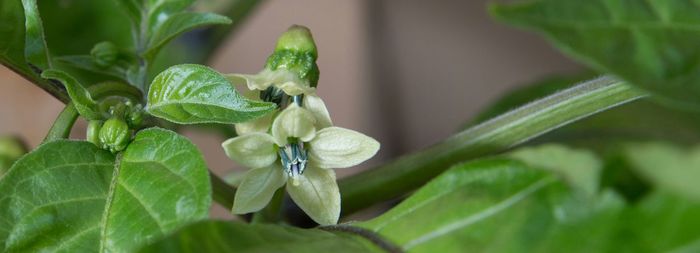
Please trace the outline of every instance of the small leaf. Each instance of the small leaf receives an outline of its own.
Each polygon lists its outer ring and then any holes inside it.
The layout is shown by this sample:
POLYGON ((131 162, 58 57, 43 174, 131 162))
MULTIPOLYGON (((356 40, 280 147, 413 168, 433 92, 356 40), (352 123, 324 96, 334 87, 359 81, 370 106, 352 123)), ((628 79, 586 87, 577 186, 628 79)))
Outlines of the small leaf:
POLYGON ((24 49, 26 61, 42 69, 51 69, 51 59, 49 54, 44 36, 44 30, 41 18, 39 14, 38 8, 36 0, 22 0, 23 5, 24 7, 26 36, 25 43, 25 49, 24 49))
POLYGON ((610 73, 644 89, 656 93, 664 102, 674 105, 688 107, 698 107, 700 94, 700 65, 696 63, 700 50, 700 9, 694 1, 682 0, 652 1, 641 0, 621 1, 593 0, 585 1, 536 0, 493 5, 491 11, 497 18, 510 24, 539 32, 551 41, 563 52, 602 73, 610 73))
POLYGON ((214 123, 231 124, 248 121, 262 116, 274 110, 276 105, 272 103, 260 102, 247 99, 241 96, 221 74, 205 66, 190 64, 184 64, 171 67, 158 75, 154 80, 149 91, 147 110, 153 115, 179 124, 214 123))
POLYGON ((519 149, 508 154, 509 156, 520 160, 534 168, 542 169, 553 172, 560 175, 566 181, 576 189, 580 190, 591 197, 598 192, 598 184, 600 177, 602 167, 602 163, 594 153, 586 150, 579 150, 571 149, 565 146, 552 144, 535 147, 528 147, 519 149))
POLYGON ((224 16, 211 13, 199 13, 185 12, 172 15, 167 20, 157 27, 148 44, 148 50, 143 54, 150 59, 154 58, 161 48, 171 40, 183 33, 199 27, 210 25, 222 24, 230 24, 231 20, 224 16))
POLYGON ((101 67, 97 65, 94 61, 92 56, 86 55, 75 55, 71 56, 65 56, 55 57, 54 59, 61 62, 66 63, 74 67, 89 71, 103 74, 118 78, 123 81, 127 80, 126 79, 126 70, 118 65, 114 65, 107 67, 101 67))
POLYGON ((158 242, 144 248, 140 252, 146 253, 151 252, 169 252, 174 253, 183 252, 324 252, 345 253, 368 252, 383 252, 366 240, 348 233, 336 232, 331 232, 315 229, 302 229, 293 227, 258 224, 246 224, 234 222, 218 221, 203 221, 184 228, 178 232, 158 242))
POLYGON ((259 211, 269 203, 277 189, 283 186, 286 182, 286 176, 283 171, 282 167, 278 164, 274 164, 267 167, 253 169, 246 172, 236 192, 232 213, 239 214, 244 214, 259 211))
POLYGON ((186 139, 170 131, 158 129, 148 129, 138 133, 131 144, 116 163, 114 155, 87 142, 62 140, 46 143, 22 158, 0 179, 0 222, 0 247, 7 252, 130 252, 139 247, 175 230, 188 223, 208 217, 211 198, 211 189, 206 166, 197 148, 186 139))
POLYGON ((696 201, 700 201, 700 184, 696 183, 700 176, 700 147, 696 147, 686 150, 670 144, 664 143, 636 143, 625 146, 625 156, 628 160, 632 168, 638 172, 641 176, 660 188, 692 199, 696 201))
POLYGON ((309 165, 301 176, 298 179, 300 184, 296 185, 292 182, 288 183, 286 189, 290 196, 299 207, 312 219, 316 222, 322 225, 332 225, 337 223, 340 213, 340 193, 336 181, 335 172, 331 170, 317 168, 309 165))
POLYGON ((43 71, 42 76, 44 78, 57 80, 63 83, 74 105, 80 114, 82 116, 90 120, 100 119, 101 116, 97 108, 97 103, 92 98, 88 90, 81 85, 77 80, 68 74, 62 71, 54 69, 43 71))

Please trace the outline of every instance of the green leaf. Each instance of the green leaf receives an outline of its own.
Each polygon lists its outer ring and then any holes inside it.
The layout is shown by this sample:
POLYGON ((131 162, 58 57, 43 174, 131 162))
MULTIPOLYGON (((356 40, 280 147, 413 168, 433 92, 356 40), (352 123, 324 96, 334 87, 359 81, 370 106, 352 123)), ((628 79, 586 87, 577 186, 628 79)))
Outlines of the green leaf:
POLYGON ((24 45, 25 35, 24 24, 25 22, 23 6, 21 0, 7 0, 0 2, 0 36, 3 38, 0 42, 0 59, 4 65, 14 66, 18 69, 29 72, 29 70, 24 57, 24 45))
POLYGON ((155 30, 148 44, 148 49, 144 54, 147 58, 152 59, 158 53, 161 48, 171 40, 183 33, 199 27, 218 24, 230 24, 231 20, 224 16, 211 13, 198 13, 187 12, 183 13, 179 13, 171 16, 155 30))
POLYGON ((640 87, 655 93, 666 103, 687 107, 697 107, 700 103, 700 66, 697 62, 700 52, 700 9, 695 1, 689 0, 648 1, 644 0, 617 1, 597 0, 586 1, 534 0, 508 4, 492 5, 491 11, 497 18, 510 24, 539 32, 552 41, 554 45, 567 54, 600 72, 613 74, 640 87))
POLYGON ((317 229, 303 229, 291 227, 259 224, 248 224, 220 221, 205 221, 191 225, 168 237, 141 250, 140 252, 265 252, 332 252, 336 253, 375 252, 382 252, 366 240, 349 234, 338 232, 330 232, 317 229))
POLYGON ((117 65, 113 65, 108 67, 102 67, 97 65, 94 61, 92 56, 86 55, 75 55, 71 56, 62 56, 53 58, 56 60, 77 68, 93 72, 108 75, 117 78, 122 81, 126 81, 126 70, 122 67, 117 65))
POLYGON ((700 175, 700 146, 688 149, 686 149, 666 143, 634 143, 626 145, 625 149, 625 156, 630 164, 630 167, 636 171, 644 178, 660 188, 695 200, 700 202, 700 184, 696 183, 700 175))
POLYGON ((608 192, 593 200, 580 199, 573 195, 549 173, 531 169, 521 162, 505 159, 487 159, 456 166, 429 183, 396 207, 375 219, 356 224, 376 232, 412 252, 531 252, 535 251, 596 252, 596 244, 609 236, 608 226, 592 226, 615 220, 623 204, 617 196, 608 192), (563 237, 569 233, 576 233, 578 237, 563 237))
POLYGON ((44 78, 57 80, 63 83, 75 107, 82 116, 89 120, 101 119, 101 114, 99 113, 97 103, 93 99, 89 91, 85 88, 74 78, 68 74, 62 71, 54 69, 43 71, 42 76, 44 78))
POLYGON ((49 54, 44 36, 44 31, 42 21, 39 14, 36 0, 22 0, 23 6, 24 6, 26 35, 25 47, 24 51, 26 60, 41 69, 47 69, 51 68, 51 59, 49 54))
POLYGON ((552 172, 559 175, 574 188, 590 196, 595 195, 598 191, 598 186, 602 167, 602 163, 595 154, 587 150, 577 149, 573 149, 557 144, 550 144, 534 147, 527 147, 516 150, 508 154, 508 156, 515 158, 524 162, 531 167, 552 172))
POLYGON ((276 108, 276 104, 249 100, 241 96, 221 74, 205 66, 190 64, 172 66, 157 76, 154 80, 149 91, 147 110, 153 115, 179 124, 214 123, 230 124, 243 122, 260 117, 276 108))
POLYGON ((113 155, 88 142, 60 140, 44 144, 19 160, 0 180, 0 227, 0 248, 7 252, 129 252, 164 235, 169 233, 188 223, 207 217, 211 199, 208 173, 200 153, 187 139, 167 130, 151 129, 140 131, 117 163, 113 155))

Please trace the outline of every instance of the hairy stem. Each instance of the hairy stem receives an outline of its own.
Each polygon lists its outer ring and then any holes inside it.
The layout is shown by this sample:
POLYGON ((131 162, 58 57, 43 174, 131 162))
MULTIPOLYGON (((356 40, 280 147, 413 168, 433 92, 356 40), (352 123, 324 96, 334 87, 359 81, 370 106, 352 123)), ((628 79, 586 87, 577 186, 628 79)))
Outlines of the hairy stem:
POLYGON ((343 200, 342 209, 345 215, 379 202, 389 200, 416 189, 456 163, 486 155, 498 153, 574 121, 596 113, 647 96, 645 92, 635 89, 614 78, 604 76, 593 80, 588 81, 536 101, 465 130, 427 149, 398 159, 389 163, 340 180, 339 185, 343 200))
POLYGON ((54 122, 47 135, 43 141, 44 143, 55 140, 60 139, 66 139, 69 137, 71 130, 79 115, 78 112, 71 102, 69 102, 58 116, 54 122))

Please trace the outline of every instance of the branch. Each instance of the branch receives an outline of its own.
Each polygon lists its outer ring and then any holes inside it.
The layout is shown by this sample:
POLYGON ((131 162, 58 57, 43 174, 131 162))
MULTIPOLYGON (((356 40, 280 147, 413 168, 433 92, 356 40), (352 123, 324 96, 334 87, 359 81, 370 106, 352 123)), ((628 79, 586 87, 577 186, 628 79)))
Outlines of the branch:
POLYGON ((646 96, 644 92, 635 89, 613 78, 604 76, 593 80, 587 81, 526 105, 463 131, 423 151, 406 156, 382 166, 362 172, 339 181, 339 185, 342 196, 342 210, 345 215, 377 203, 398 197, 421 186, 453 165, 463 161, 501 152, 555 129, 591 115, 646 96))

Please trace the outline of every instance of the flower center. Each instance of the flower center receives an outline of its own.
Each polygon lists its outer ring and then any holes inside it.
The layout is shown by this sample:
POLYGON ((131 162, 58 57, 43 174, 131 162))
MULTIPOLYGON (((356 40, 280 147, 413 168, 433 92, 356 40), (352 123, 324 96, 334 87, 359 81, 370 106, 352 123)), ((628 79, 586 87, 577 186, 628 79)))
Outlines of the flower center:
POLYGON ((287 145, 279 149, 279 154, 281 158, 281 162, 285 171, 290 177, 293 185, 298 187, 299 183, 298 178, 305 171, 308 160, 308 151, 304 149, 304 146, 302 142, 288 144, 287 145))

